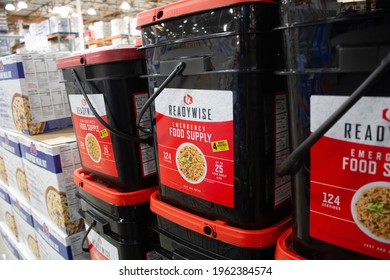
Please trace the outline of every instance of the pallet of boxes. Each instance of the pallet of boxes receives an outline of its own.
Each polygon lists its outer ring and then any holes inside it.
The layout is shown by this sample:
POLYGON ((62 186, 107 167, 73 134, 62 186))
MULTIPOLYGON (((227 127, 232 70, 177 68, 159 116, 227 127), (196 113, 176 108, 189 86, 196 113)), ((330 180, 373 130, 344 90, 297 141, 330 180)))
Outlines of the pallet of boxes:
POLYGON ((73 171, 80 167, 80 159, 70 113, 69 105, 61 71, 56 68, 56 58, 69 55, 66 53, 59 53, 27 52, 29 53, 11 55, 0 58, 0 232, 5 244, 7 259, 58 260, 67 259, 89 259, 89 254, 82 250, 82 241, 86 231, 83 220, 79 214, 80 202, 77 196, 77 187, 73 181, 73 171))

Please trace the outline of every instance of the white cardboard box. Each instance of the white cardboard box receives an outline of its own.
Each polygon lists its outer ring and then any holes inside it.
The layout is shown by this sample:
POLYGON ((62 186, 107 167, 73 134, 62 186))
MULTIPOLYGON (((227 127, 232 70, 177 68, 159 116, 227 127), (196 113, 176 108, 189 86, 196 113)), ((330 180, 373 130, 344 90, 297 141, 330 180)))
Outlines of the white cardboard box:
POLYGON ((5 163, 4 156, 4 150, 2 146, 0 144, 0 183, 4 183, 3 184, 8 186, 8 176, 5 163))
POLYGON ((130 32, 130 25, 129 21, 121 18, 115 18, 117 19, 113 19, 110 21, 111 27, 111 36, 126 35, 128 35, 130 32))
POLYGON ((34 220, 34 226, 37 232, 39 248, 41 259, 46 260, 86 260, 90 259, 89 254, 82 251, 82 244, 83 238, 87 231, 84 230, 69 236, 60 231, 56 228, 51 226, 52 223, 33 209, 32 212, 34 220))
POLYGON ((10 203, 9 191, 7 187, 3 184, 0 181, 0 221, 6 222, 5 221, 5 215, 6 211, 12 211, 12 209, 10 203))
POLYGON ((21 199, 20 195, 14 191, 10 190, 10 200, 12 208, 14 213, 15 221, 17 226, 19 237, 19 242, 27 251, 29 255, 29 259, 41 259, 39 249, 36 231, 34 227, 32 214, 30 205, 25 202, 24 199, 21 199))
MULTIPOLYGON (((26 134, 33 135, 72 126, 68 100, 67 102, 66 90, 63 84, 50 81, 53 71, 49 71, 46 62, 46 57, 52 55, 36 52, 22 54, 16 54, 5 56, 0 58, 0 63, 3 69, 0 73, 0 109, 1 127, 26 134)), ((57 71, 57 75, 61 74, 57 71)), ((58 77, 57 81, 61 80, 58 77)))
POLYGON ((21 242, 17 243, 17 247, 19 258, 19 260, 37 260, 35 256, 27 249, 24 243, 19 243, 21 242))
POLYGON ((0 237, 4 243, 6 259, 9 260, 18 260, 19 258, 19 254, 17 246, 18 243, 16 239, 15 239, 10 231, 6 225, 2 222, 0 222, 0 237))
POLYGON ((0 221, 4 223, 5 227, 9 230, 10 234, 12 234, 13 238, 17 241, 19 240, 19 230, 16 223, 15 214, 11 204, 10 197, 9 192, 10 194, 10 192, 9 188, 0 183, 0 221))
POLYGON ((53 132, 34 136, 27 136, 21 135, 19 139, 22 153, 23 162, 25 169, 30 190, 30 203, 32 208, 54 223, 57 227, 67 235, 71 235, 79 231, 84 227, 82 218, 79 213, 80 206, 80 202, 77 196, 78 189, 73 180, 73 171, 81 166, 80 158, 76 141, 76 137, 73 128, 69 128, 53 132))
POLYGON ((71 32, 70 20, 67 18, 63 18, 60 16, 52 16, 49 18, 50 32, 51 34, 56 33, 66 33, 71 32))
POLYGON ((29 189, 25 172, 23 164, 19 142, 19 134, 14 132, 8 131, 0 128, 0 145, 3 149, 3 157, 8 179, 8 186, 20 194, 27 203, 30 199, 29 189))
POLYGON ((95 34, 95 38, 97 39, 101 39, 109 37, 111 37, 111 24, 110 22, 102 21, 98 21, 93 23, 95 30, 94 29, 95 34))

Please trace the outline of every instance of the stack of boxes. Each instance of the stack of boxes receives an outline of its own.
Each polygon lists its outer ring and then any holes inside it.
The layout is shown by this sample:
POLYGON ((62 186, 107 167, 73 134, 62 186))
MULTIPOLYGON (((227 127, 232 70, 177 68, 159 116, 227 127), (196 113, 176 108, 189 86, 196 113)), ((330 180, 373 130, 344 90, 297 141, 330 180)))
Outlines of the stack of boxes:
POLYGON ((29 29, 30 35, 35 36, 43 35, 46 36, 56 33, 67 33, 72 32, 77 29, 72 30, 72 22, 71 20, 67 18, 63 18, 59 16, 52 16, 48 19, 44 20, 39 23, 32 23, 29 25, 29 29))
POLYGON ((39 23, 31 23, 29 27, 29 34, 32 36, 45 36, 43 37, 54 35, 49 38, 49 44, 52 51, 67 50, 75 50, 76 40, 76 34, 78 31, 78 24, 76 18, 69 19, 58 16, 53 16, 39 23))
POLYGON ((10 55, 1 58, 0 83, 0 112, 2 127, 9 130, 15 130, 27 134, 32 135, 72 126, 70 115, 69 106, 64 85, 59 82, 63 79, 61 73, 56 69, 55 62, 56 58, 67 55, 67 53, 49 53, 33 52, 31 53, 10 55))
POLYGON ((62 73, 56 69, 55 59, 67 53, 34 53, 12 55, 1 58, 2 64, 0 71, 0 112, 1 116, 0 139, 0 230, 5 243, 7 258, 24 259, 42 259, 46 260, 59 259, 89 259, 89 255, 81 251, 81 244, 85 231, 83 220, 78 213, 80 205, 77 195, 77 188, 73 181, 73 171, 80 166, 80 159, 70 116, 70 108, 62 80, 62 73))
POLYGON ((110 22, 103 21, 99 21, 92 24, 94 25, 95 37, 97 39, 101 39, 109 37, 111 37, 111 26, 110 22))
POLYGON ((15 216, 13 212, 8 191, 5 186, 3 182, 0 177, 0 236, 5 246, 5 253, 8 259, 18 259, 19 257, 17 246, 18 241, 17 240, 18 233, 16 231, 16 227, 15 216))
POLYGON ((2 11, 1 13, 0 11, 0 33, 8 33, 8 30, 7 17, 6 13, 2 11))
POLYGON ((113 19, 110 21, 111 29, 111 36, 113 37, 112 42, 111 42, 113 46, 116 46, 120 44, 127 44, 129 43, 130 23, 128 19, 126 18, 115 18, 117 19, 113 19))

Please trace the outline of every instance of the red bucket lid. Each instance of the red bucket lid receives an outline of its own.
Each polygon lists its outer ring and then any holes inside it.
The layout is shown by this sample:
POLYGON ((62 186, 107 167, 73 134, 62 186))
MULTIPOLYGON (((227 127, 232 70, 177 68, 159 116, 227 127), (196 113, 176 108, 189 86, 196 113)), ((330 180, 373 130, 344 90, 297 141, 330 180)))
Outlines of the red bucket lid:
POLYGON ((236 5, 250 3, 276 3, 275 1, 269 0, 212 0, 214 1, 206 0, 183 0, 172 3, 156 8, 144 11, 137 14, 137 29, 141 29, 141 27, 158 21, 162 21, 171 18, 177 17, 188 14, 220 8, 236 5))
POLYGON ((112 204, 118 206, 127 206, 134 205, 142 203, 149 201, 152 193, 156 191, 159 187, 151 187, 149 188, 131 192, 120 192, 113 188, 108 188, 107 186, 97 183, 93 178, 91 174, 85 171, 81 168, 74 170, 73 177, 75 184, 79 186, 84 191, 104 201, 112 204))
POLYGON ((141 37, 137 37, 135 40, 135 43, 134 44, 137 48, 142 46, 142 38, 141 37))
POLYGON ((288 229, 278 238, 276 246, 275 255, 275 259, 278 260, 305 260, 305 259, 294 252, 291 247, 292 237, 292 229, 291 227, 288 229))
POLYGON ((118 61, 135 60, 139 59, 144 58, 143 52, 139 50, 136 46, 132 45, 119 45, 121 46, 96 48, 97 49, 84 51, 70 56, 57 59, 57 68, 62 69, 69 68, 77 66, 83 66, 99 64, 113 62, 118 61))
POLYGON ((231 244, 241 247, 252 248, 265 248, 276 244, 278 238, 287 228, 291 226, 291 218, 289 217, 268 228, 259 230, 247 230, 229 226, 226 222, 218 220, 209 220, 177 208, 173 206, 160 201, 158 197, 158 192, 154 192, 150 198, 150 208, 152 212, 183 227, 203 235, 231 244))

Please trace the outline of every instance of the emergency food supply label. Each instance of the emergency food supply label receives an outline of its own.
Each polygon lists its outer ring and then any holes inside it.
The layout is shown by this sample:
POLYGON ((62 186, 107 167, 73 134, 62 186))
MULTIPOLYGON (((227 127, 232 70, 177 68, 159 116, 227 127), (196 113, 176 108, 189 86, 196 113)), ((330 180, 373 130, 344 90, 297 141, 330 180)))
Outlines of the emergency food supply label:
POLYGON ((90 259, 93 260, 119 260, 119 254, 118 249, 104 238, 98 234, 95 230, 92 229, 89 233, 88 236, 88 246, 90 254, 90 259))
MULTIPOLYGON (((390 99, 382 97, 363 97, 314 145, 311 150, 310 215, 310 235, 320 240, 345 248, 381 259, 390 259, 390 99)), ((311 96, 311 131, 313 132, 345 101, 347 97, 335 96, 311 96)))
POLYGON ((155 100, 158 154, 161 184, 202 199, 228 207, 234 208, 234 154, 233 131, 233 95, 232 91, 214 90, 201 90, 168 88, 164 90, 155 100))
MULTIPOLYGON (((77 138, 82 164, 84 166, 103 173, 116 177, 118 176, 118 172, 116 166, 110 133, 99 121, 95 116, 82 95, 69 95, 69 99, 71 108, 74 127, 77 138)), ((107 118, 103 94, 90 94, 92 95, 87 95, 99 116, 107 122, 107 118)))

